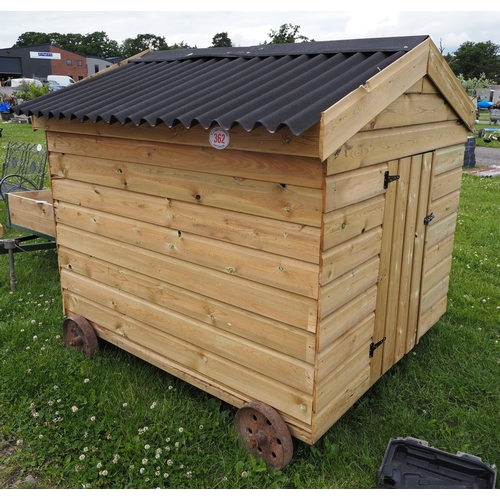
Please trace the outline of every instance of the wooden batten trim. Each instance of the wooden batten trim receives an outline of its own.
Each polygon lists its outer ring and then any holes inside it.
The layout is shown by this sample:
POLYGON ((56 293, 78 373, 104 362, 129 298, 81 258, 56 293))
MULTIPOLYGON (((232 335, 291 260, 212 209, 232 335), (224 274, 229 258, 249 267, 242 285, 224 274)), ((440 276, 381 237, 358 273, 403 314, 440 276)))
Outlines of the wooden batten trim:
POLYGON ((369 80, 363 85, 322 113, 320 134, 319 151, 320 159, 324 161, 344 143, 381 112, 397 97, 410 88, 426 74, 428 61, 429 45, 429 40, 426 40, 369 80))
MULTIPOLYGON (((210 129, 206 130, 200 125, 196 125, 188 129, 179 124, 171 128, 163 124, 152 126, 146 123, 137 126, 130 122, 123 125, 116 123, 111 125, 103 121, 98 122, 73 120, 39 117, 32 116, 33 130, 43 130, 53 132, 75 133, 85 135, 154 141, 172 144, 207 147, 212 151, 217 151, 210 146, 209 139, 210 129)), ((261 152, 314 158, 318 158, 320 126, 318 122, 299 136, 294 135, 287 126, 274 133, 270 133, 262 125, 249 133, 239 125, 229 130, 230 140, 227 150, 233 150, 261 152)))
POLYGON ((439 50, 431 40, 429 40, 429 50, 428 75, 467 127, 473 133, 475 133, 475 108, 472 101, 458 81, 456 77, 446 61, 442 56, 439 50))

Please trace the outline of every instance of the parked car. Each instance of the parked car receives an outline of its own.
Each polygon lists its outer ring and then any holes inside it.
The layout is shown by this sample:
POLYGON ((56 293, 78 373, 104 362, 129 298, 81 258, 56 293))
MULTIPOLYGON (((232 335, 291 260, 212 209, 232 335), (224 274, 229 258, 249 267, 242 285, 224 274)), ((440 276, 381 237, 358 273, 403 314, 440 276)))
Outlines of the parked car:
POLYGON ((51 80, 48 81, 49 85, 49 92, 52 92, 65 88, 64 86, 59 84, 58 82, 51 80))

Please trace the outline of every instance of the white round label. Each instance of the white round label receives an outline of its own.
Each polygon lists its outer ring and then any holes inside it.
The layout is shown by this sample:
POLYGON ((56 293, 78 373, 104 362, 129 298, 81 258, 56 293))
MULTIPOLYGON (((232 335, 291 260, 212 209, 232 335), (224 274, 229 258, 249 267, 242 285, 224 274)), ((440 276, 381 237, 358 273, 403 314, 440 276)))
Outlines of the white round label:
POLYGON ((42 146, 43 145, 39 144, 37 146, 37 151, 41 151, 42 150, 42 146))
POLYGON ((210 131, 209 137, 209 141, 212 146, 217 149, 223 149, 227 147, 230 141, 230 137, 228 132, 224 128, 220 127, 216 127, 210 131))

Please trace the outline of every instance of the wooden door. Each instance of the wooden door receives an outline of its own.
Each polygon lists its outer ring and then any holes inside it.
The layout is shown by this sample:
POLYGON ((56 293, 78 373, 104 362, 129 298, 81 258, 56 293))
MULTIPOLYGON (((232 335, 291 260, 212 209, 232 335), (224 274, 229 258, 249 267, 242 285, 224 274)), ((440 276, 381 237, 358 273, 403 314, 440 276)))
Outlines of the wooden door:
POLYGON ((399 178, 388 183, 385 198, 385 208, 375 322, 373 345, 374 349, 371 361, 371 384, 414 347, 417 337, 420 303, 420 293, 423 265, 426 227, 424 220, 427 214, 434 153, 430 152, 389 162, 388 176, 399 178))

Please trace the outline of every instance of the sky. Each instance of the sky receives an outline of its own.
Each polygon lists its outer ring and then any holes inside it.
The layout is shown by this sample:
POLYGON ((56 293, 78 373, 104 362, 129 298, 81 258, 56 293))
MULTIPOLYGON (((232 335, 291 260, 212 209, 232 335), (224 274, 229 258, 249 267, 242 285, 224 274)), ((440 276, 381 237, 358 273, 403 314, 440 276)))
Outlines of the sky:
MULTIPOLYGON (((395 11, 389 7, 396 4, 378 1, 379 10, 373 10, 374 2, 356 1, 356 11, 318 10, 303 10, 293 9, 294 4, 304 8, 304 3, 272 1, 273 11, 265 7, 272 2, 259 0, 251 1, 251 10, 231 10, 237 2, 217 1, 222 10, 207 10, 214 2, 189 2, 189 10, 134 11, 126 8, 127 2, 120 2, 120 11, 103 11, 98 5, 103 3, 92 0, 85 1, 86 11, 74 11, 62 10, 69 4, 54 0, 43 6, 43 11, 33 10, 40 7, 40 3, 26 3, 22 11, 1 9, 0 48, 12 47, 21 33, 30 31, 86 34, 103 30, 110 39, 121 43, 127 38, 134 38, 139 34, 147 33, 164 37, 169 45, 182 42, 200 48, 210 46, 214 35, 226 31, 234 46, 247 46, 256 45, 269 40, 269 31, 276 30, 284 23, 300 26, 299 34, 318 41, 359 38, 410 35, 429 35, 444 54, 453 53, 465 41, 478 42, 490 41, 500 46, 500 5, 497 10, 467 11, 447 10, 447 0, 441 0, 438 7, 443 10, 434 10, 432 6, 438 3, 425 0, 418 2, 423 10, 415 11, 395 11)), ((306 3, 313 9, 317 0, 312 0, 306 3)), ((134 2, 132 7, 137 8, 138 3, 134 2)))

